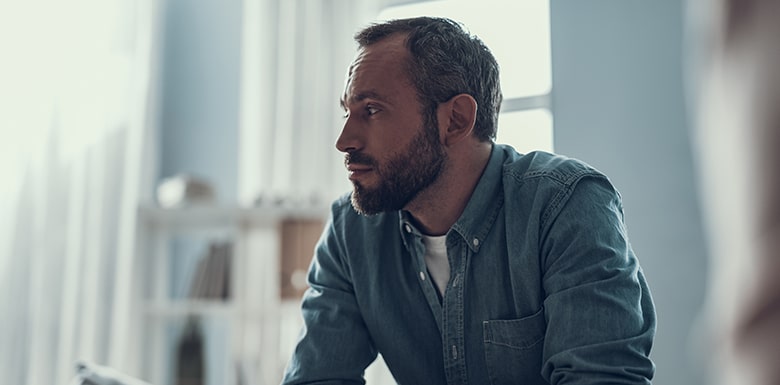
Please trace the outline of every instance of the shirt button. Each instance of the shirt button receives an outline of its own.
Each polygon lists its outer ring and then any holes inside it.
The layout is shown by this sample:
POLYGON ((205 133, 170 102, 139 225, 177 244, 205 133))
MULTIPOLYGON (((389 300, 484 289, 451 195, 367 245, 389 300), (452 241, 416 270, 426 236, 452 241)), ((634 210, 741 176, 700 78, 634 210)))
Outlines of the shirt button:
POLYGON ((457 287, 460 276, 460 274, 459 274, 454 277, 452 286, 455 287, 457 287))
POLYGON ((472 242, 475 247, 478 246, 479 246, 480 241, 478 240, 480 239, 474 238, 472 242))
POLYGON ((411 233, 412 231, 412 230, 409 224, 405 224, 404 228, 407 233, 411 233))
POLYGON ((425 276, 424 272, 420 271, 422 272, 419 272, 420 279, 424 281, 425 281, 425 276))
POLYGON ((457 351, 457 347, 454 345, 451 346, 452 353, 452 357, 453 359, 457 359, 458 355, 457 351))

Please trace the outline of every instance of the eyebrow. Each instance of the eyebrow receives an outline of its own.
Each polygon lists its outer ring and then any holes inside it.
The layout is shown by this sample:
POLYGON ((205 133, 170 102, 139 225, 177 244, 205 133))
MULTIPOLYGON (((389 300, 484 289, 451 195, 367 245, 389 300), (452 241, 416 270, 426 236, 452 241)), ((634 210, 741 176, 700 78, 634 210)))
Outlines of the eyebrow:
MULTIPOLYGON (((371 98, 380 100, 384 100, 377 91, 370 90, 364 91, 359 93, 351 98, 350 102, 359 102, 366 99, 371 98)), ((343 95, 340 99, 340 104, 343 109, 347 110, 347 101, 343 95)))

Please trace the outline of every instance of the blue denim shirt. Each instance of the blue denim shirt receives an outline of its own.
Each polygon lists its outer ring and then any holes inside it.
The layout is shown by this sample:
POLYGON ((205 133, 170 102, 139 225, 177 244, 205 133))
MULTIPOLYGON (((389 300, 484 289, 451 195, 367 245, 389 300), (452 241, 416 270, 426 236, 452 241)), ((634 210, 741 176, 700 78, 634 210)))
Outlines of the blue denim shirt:
POLYGON ((310 286, 301 304, 305 325, 301 338, 287 367, 283 384, 362 384, 364 370, 380 352, 398 384, 649 384, 655 369, 649 356, 655 332, 655 312, 649 289, 627 237, 620 196, 605 175, 579 161, 538 151, 523 156, 507 146, 494 145, 490 160, 463 214, 447 233, 446 242, 451 273, 444 295, 440 296, 426 269, 423 240, 406 212, 390 212, 372 216, 357 215, 346 196, 333 203, 331 217, 318 244, 308 277, 310 286))

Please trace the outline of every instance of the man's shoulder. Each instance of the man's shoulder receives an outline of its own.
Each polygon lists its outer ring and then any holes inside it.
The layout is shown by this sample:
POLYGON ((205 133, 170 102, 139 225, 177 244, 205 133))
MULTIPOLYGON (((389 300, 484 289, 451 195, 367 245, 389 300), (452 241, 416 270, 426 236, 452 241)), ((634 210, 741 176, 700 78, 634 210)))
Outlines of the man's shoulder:
POLYGON ((562 184, 569 184, 574 183, 583 177, 588 176, 605 177, 605 175, 590 165, 581 160, 558 154, 542 151, 533 151, 522 155, 507 145, 501 147, 505 154, 503 168, 504 178, 509 177, 519 181, 524 181, 532 179, 547 179, 562 184))
POLYGON ((346 219, 359 215, 355 211, 351 204, 351 193, 345 193, 333 201, 331 205, 331 214, 335 223, 342 222, 346 219))
POLYGON ((334 212, 342 212, 347 209, 351 209, 351 191, 343 194, 334 200, 331 205, 331 210, 334 212))
POLYGON ((398 222, 398 212, 396 211, 381 213, 373 215, 364 215, 357 212, 352 205, 351 198, 351 191, 342 195, 333 201, 331 205, 331 213, 334 224, 348 224, 352 226, 359 224, 363 226, 376 226, 382 222, 389 221, 398 222))

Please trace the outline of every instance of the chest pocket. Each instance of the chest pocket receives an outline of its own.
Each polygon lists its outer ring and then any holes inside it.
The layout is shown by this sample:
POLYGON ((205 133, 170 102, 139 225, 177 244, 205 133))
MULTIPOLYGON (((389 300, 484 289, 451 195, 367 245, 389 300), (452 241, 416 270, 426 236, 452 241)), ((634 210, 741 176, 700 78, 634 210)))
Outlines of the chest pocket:
POLYGON ((525 318, 509 320, 489 320, 483 322, 483 336, 486 364, 490 380, 492 385, 511 384, 516 384, 520 383, 532 385, 539 384, 547 384, 541 376, 542 357, 546 327, 543 308, 536 313, 525 318))

